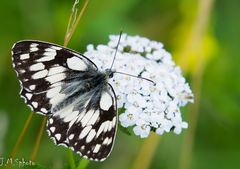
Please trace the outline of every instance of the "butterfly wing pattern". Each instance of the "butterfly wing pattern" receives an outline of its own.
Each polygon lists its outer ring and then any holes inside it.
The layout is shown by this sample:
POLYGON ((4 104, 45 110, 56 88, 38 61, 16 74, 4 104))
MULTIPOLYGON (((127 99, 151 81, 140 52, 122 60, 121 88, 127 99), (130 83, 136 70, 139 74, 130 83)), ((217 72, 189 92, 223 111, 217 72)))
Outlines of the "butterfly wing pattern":
POLYGON ((37 41, 20 41, 13 45, 12 52, 13 66, 19 79, 21 86, 20 94, 27 104, 32 110, 48 117, 47 130, 49 135, 57 145, 63 145, 70 148, 85 158, 97 161, 102 161, 106 159, 112 150, 116 133, 117 121, 117 109, 116 96, 112 87, 107 81, 109 78, 105 72, 100 72, 95 64, 90 60, 84 56, 74 51, 61 46, 45 42, 37 41))

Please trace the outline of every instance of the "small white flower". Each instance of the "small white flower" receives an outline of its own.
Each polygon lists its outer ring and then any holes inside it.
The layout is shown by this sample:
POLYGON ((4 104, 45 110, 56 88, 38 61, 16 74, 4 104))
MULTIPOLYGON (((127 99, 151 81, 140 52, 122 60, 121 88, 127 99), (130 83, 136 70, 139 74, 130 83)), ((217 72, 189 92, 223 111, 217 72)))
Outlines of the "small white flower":
POLYGON ((182 122, 182 126, 181 124, 182 128, 188 128, 188 123, 186 122, 182 122))
POLYGON ((169 132, 170 132, 170 131, 173 126, 173 125, 170 120, 164 119, 162 123, 161 124, 161 125, 164 130, 164 131, 169 132))
POLYGON ((123 127, 127 127, 132 126, 135 124, 138 119, 139 113, 141 111, 133 106, 132 106, 128 108, 127 111, 119 116, 119 119, 123 127))
POLYGON ((156 131, 157 134, 162 135, 164 133, 164 129, 162 128, 157 128, 156 131))
POLYGON ((94 49, 94 48, 93 44, 89 44, 87 47, 87 51, 93 51, 94 49))
POLYGON ((146 107, 146 101, 143 96, 138 93, 134 92, 133 92, 129 94, 128 94, 127 98, 128 102, 133 104, 135 107, 144 108, 146 107))
MULTIPOLYGON (((126 34, 122 34, 115 61, 113 66, 115 70, 126 73, 147 78, 155 82, 153 83, 145 80, 115 73, 114 77, 109 80, 109 82, 114 88, 117 98, 117 104, 118 108, 124 108, 126 111, 119 116, 120 124, 124 127, 128 127, 133 126, 134 133, 142 138, 147 137, 151 130, 161 135, 172 130, 175 134, 180 134, 183 128, 187 128, 188 124, 182 121, 181 111, 180 108, 190 102, 193 102, 193 95, 188 83, 182 75, 181 69, 177 66, 175 64, 170 53, 165 50, 162 43, 154 41, 138 36, 129 36, 126 34)), ((92 60, 97 65, 100 70, 104 70, 110 67, 115 52, 119 37, 119 35, 110 35, 108 45, 99 45, 94 48, 93 45, 88 45, 85 55, 92 60)))
POLYGON ((140 119, 136 121, 136 125, 133 129, 134 133, 142 138, 144 138, 148 137, 149 133, 150 133, 150 129, 151 129, 149 125, 143 120, 140 119))

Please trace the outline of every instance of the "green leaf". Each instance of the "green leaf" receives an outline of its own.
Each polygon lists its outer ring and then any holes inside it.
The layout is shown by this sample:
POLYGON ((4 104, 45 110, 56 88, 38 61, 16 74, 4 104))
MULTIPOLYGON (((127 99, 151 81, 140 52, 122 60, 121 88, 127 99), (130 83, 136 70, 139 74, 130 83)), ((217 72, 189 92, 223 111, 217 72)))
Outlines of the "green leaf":
POLYGON ((118 129, 124 133, 130 136, 132 135, 128 128, 123 127, 122 125, 118 124, 118 129))
POLYGON ((124 108, 119 108, 118 111, 118 115, 119 115, 125 112, 126 109, 124 108))

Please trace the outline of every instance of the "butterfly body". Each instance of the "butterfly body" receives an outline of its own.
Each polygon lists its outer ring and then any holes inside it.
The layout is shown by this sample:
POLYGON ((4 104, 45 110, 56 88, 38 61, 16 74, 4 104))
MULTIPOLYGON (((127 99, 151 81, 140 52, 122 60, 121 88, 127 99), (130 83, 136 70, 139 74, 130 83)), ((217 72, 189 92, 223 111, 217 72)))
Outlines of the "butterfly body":
POLYGON ((115 137, 117 125, 117 109, 116 96, 112 87, 108 82, 108 79, 113 77, 114 71, 108 69, 104 71, 99 71, 96 65, 90 60, 84 56, 70 49, 65 48, 61 46, 45 42, 37 41, 20 41, 15 44, 12 49, 13 61, 13 65, 18 77, 22 88, 20 94, 24 99, 26 104, 34 111, 48 117, 47 127, 47 131, 49 135, 57 145, 63 145, 70 148, 84 157, 96 161, 102 161, 106 159, 110 153, 112 149, 115 137))
POLYGON ((62 93, 66 93, 67 95, 64 100, 60 102, 56 105, 51 110, 53 113, 66 106, 73 103, 75 101, 77 101, 77 105, 78 104, 82 106, 78 106, 84 108, 84 105, 91 95, 95 95, 94 99, 92 101, 92 105, 90 106, 96 106, 97 102, 97 99, 98 101, 100 96, 99 94, 107 90, 108 82, 109 77, 108 72, 104 72, 94 71, 92 72, 84 73, 84 75, 78 73, 78 72, 74 75, 74 78, 70 80, 63 86, 62 93))

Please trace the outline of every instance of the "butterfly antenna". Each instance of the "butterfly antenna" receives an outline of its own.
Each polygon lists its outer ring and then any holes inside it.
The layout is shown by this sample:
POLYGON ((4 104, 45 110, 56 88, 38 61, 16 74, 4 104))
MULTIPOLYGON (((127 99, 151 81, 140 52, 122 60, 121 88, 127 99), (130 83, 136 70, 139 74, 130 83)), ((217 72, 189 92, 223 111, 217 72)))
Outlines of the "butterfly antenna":
POLYGON ((129 76, 136 78, 142 79, 150 82, 154 84, 154 85, 157 84, 153 81, 147 78, 146 78, 139 76, 132 75, 127 73, 122 72, 118 72, 116 71, 113 73, 116 73, 129 76))
POLYGON ((122 31, 120 31, 120 33, 118 41, 115 52, 113 60, 111 65, 110 69, 111 71, 116 57, 116 56, 120 42, 122 34, 122 31))

